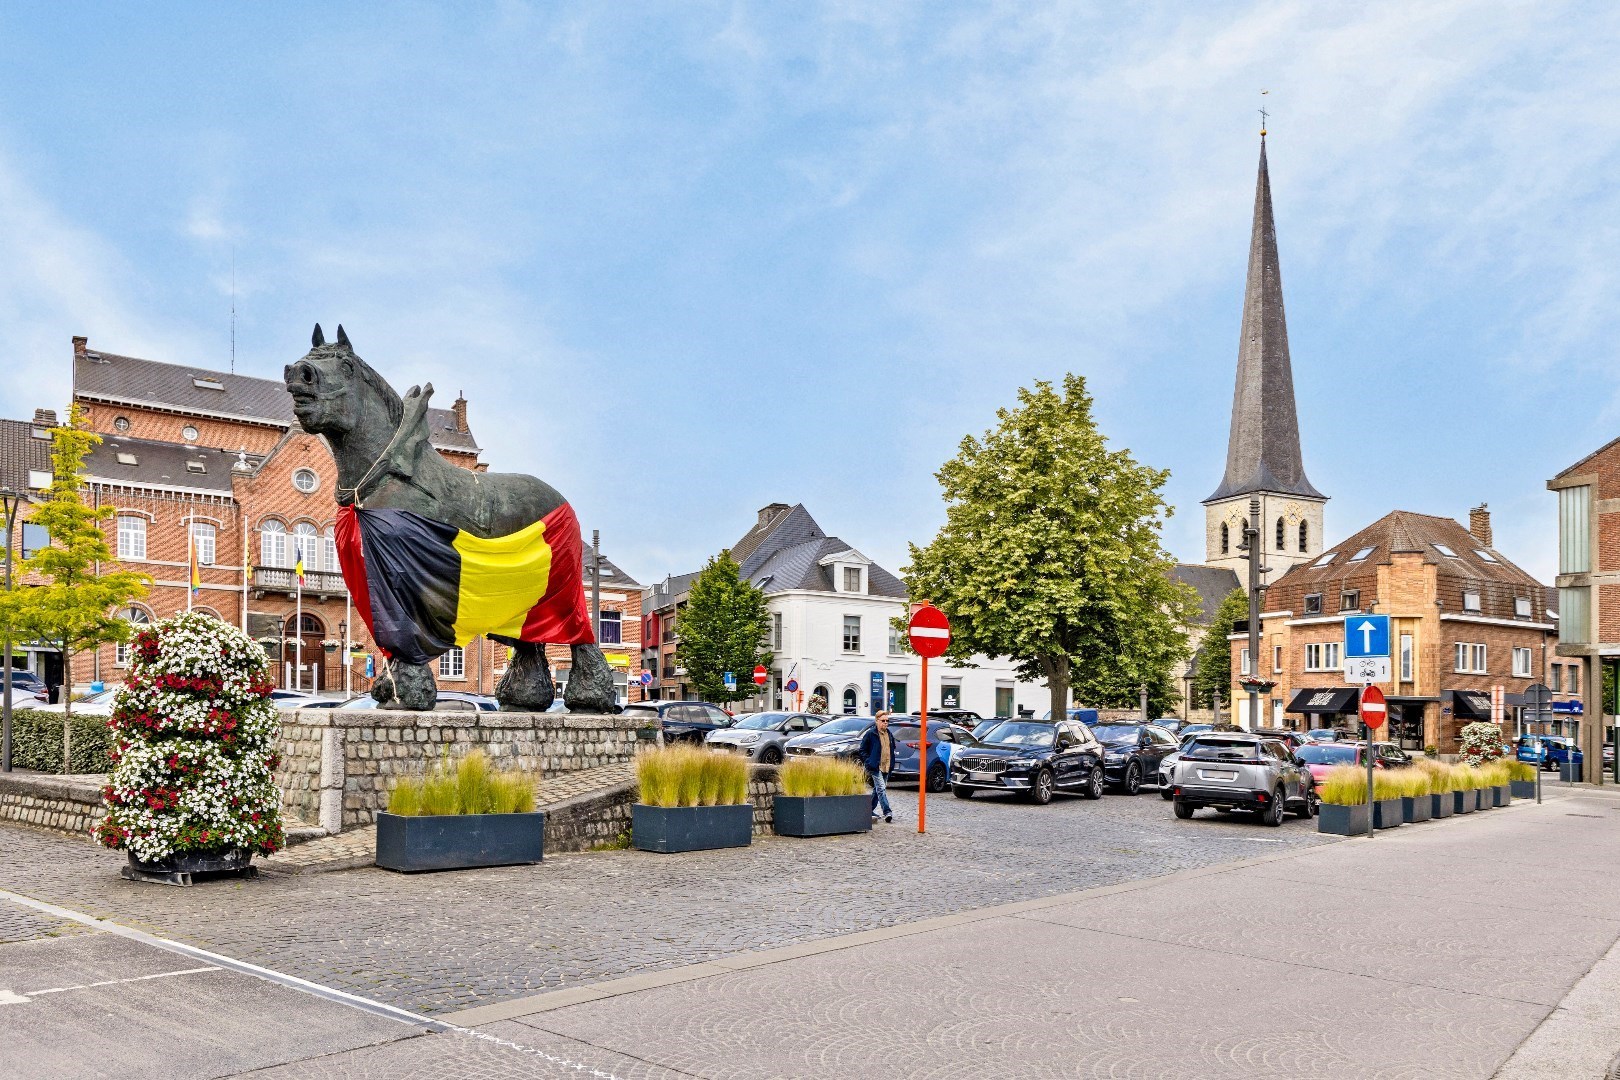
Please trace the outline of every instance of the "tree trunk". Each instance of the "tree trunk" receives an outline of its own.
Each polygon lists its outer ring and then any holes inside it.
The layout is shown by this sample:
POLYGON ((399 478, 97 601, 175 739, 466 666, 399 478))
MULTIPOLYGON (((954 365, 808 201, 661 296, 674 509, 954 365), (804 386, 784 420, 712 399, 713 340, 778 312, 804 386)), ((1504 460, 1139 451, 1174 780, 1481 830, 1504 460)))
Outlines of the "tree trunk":
POLYGON ((71 655, 64 642, 63 653, 63 683, 60 691, 64 708, 63 735, 63 756, 62 771, 64 775, 71 772, 71 722, 72 718, 71 701, 72 678, 71 673, 71 655))
POLYGON ((1063 719, 1067 713, 1070 682, 1069 678, 1070 668, 1068 657, 1060 655, 1051 657, 1040 657, 1039 662, 1049 686, 1051 715, 1054 720, 1063 719))

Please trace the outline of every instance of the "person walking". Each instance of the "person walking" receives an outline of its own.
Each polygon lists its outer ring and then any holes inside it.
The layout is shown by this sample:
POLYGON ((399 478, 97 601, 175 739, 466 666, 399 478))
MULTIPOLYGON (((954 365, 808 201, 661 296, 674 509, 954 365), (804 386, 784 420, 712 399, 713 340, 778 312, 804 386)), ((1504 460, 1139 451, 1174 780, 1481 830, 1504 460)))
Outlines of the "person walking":
POLYGON ((889 730, 890 711, 881 709, 875 715, 876 724, 863 735, 859 749, 859 757, 865 769, 872 791, 872 816, 874 820, 878 818, 881 804, 883 821, 893 823, 892 809, 886 793, 887 779, 894 765, 894 742, 889 730))

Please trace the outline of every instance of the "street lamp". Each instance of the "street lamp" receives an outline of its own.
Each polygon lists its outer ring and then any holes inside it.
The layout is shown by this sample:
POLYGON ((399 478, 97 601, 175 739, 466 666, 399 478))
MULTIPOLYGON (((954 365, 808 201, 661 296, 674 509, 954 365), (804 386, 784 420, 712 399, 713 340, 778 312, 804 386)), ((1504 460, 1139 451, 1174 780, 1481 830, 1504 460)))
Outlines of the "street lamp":
MULTIPOLYGON (((11 628, 8 618, 3 629, 3 668, 0 672, 0 771, 12 772, 12 651, 11 628)), ((4 587, 7 594, 12 590, 13 536, 16 515, 22 496, 9 488, 0 488, 0 504, 3 504, 5 549, 4 562, 4 587)))

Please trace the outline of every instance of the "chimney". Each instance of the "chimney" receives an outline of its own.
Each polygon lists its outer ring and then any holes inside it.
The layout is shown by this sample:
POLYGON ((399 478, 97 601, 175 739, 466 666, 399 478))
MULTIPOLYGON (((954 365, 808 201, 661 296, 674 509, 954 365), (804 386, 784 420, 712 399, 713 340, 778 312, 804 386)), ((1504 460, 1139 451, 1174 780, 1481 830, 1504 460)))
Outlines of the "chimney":
POLYGON ((36 408, 33 423, 37 427, 53 428, 58 426, 57 412, 52 409, 36 408))
POLYGON ((458 396, 451 407, 455 417, 456 430, 460 433, 466 434, 470 431, 467 418, 467 401, 459 391, 458 396))
POLYGON ((88 339, 86 336, 73 336, 72 339, 74 354, 77 357, 85 355, 87 351, 88 339))
POLYGON ((789 509, 788 504, 772 503, 760 509, 758 513, 758 524, 763 525, 767 523, 780 513, 789 509))
POLYGON ((1492 532, 1490 514, 1487 503, 1470 509, 1469 531, 1481 546, 1488 549, 1492 547, 1492 532))

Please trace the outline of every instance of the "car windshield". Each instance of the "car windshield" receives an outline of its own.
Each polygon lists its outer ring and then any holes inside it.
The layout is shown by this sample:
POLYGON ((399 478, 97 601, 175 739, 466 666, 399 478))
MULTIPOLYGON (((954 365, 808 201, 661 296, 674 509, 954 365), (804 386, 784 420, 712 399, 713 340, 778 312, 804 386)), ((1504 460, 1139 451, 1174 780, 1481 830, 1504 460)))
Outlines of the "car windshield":
POLYGON ((1258 754, 1259 748, 1257 743, 1249 741, 1198 739, 1183 749, 1183 756, 1190 759, 1211 760, 1242 759, 1255 758, 1258 754))
POLYGON ((819 733, 828 734, 851 734, 860 732, 873 723, 872 719, 855 716, 847 716, 827 722, 815 730, 819 733))
POLYGON ((1306 744, 1296 751, 1299 758, 1309 764, 1335 765, 1340 764, 1356 764, 1358 757, 1357 748, 1349 744, 1306 744))
POLYGON ((734 726, 739 729, 760 730, 776 728, 788 718, 788 714, 772 712, 751 715, 737 722, 734 726))
POLYGON ((984 736, 985 741, 1001 745, 1013 746, 1052 747, 1054 739, 1054 727, 1049 724, 1018 722, 1006 722, 995 727, 984 736))
POLYGON ((1091 727, 1092 734, 1103 744, 1113 745, 1136 741, 1139 736, 1141 729, 1136 725, 1116 725, 1100 724, 1091 727))

